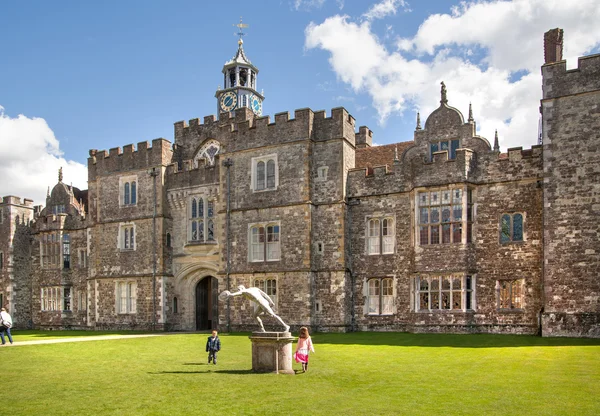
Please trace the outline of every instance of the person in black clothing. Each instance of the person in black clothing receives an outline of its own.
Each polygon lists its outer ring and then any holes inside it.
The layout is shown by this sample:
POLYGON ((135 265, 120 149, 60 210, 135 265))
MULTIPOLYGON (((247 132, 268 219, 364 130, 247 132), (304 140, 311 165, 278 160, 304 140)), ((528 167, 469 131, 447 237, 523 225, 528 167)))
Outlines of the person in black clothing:
POLYGON ((221 347, 220 339, 219 339, 217 331, 213 329, 212 336, 208 338, 206 345, 206 350, 209 354, 208 359, 208 365, 212 361, 215 366, 217 363, 217 352, 220 351, 221 347))

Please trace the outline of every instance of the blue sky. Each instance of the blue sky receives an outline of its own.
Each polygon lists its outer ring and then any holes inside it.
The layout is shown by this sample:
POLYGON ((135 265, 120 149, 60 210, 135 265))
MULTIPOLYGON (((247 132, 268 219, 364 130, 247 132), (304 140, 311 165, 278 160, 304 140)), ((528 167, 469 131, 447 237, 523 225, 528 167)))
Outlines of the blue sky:
POLYGON ((439 104, 439 82, 447 84, 449 104, 466 114, 471 101, 479 133, 490 140, 498 128, 501 148, 536 145, 541 87, 542 33, 557 26, 565 29, 565 54, 569 67, 577 67, 576 57, 600 51, 600 13, 596 0, 565 1, 553 0, 481 1, 475 3, 452 1, 355 0, 207 1, 108 0, 103 2, 30 0, 0 4, 0 195, 27 197, 43 204, 47 187, 56 184, 58 167, 63 166, 65 182, 87 189, 86 163, 89 149, 107 149, 162 137, 173 141, 173 123, 216 113, 215 91, 222 82, 221 66, 235 54, 237 47, 236 25, 241 17, 248 26, 243 46, 249 59, 259 68, 258 87, 266 97, 262 111, 265 116, 306 107, 319 110, 343 106, 357 119, 357 125, 368 125, 374 132, 374 143, 383 144, 412 140, 417 110, 423 121, 439 104))

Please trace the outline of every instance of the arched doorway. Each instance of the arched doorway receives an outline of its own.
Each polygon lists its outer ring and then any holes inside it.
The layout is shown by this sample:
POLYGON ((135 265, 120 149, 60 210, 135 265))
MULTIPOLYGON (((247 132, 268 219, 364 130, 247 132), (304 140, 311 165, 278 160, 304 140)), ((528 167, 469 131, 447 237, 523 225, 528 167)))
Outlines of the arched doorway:
POLYGON ((198 282, 195 289, 196 309, 196 330, 208 330, 217 328, 218 320, 218 283, 216 278, 212 276, 207 276, 198 282))

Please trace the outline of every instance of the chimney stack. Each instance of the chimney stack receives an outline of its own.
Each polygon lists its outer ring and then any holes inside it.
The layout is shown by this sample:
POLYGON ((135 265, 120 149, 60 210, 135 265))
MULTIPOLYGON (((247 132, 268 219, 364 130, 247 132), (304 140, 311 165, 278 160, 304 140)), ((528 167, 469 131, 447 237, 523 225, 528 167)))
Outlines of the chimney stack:
POLYGON ((547 64, 562 61, 563 59, 562 55, 563 49, 563 30, 558 28, 550 30, 544 34, 544 52, 545 64, 547 64))

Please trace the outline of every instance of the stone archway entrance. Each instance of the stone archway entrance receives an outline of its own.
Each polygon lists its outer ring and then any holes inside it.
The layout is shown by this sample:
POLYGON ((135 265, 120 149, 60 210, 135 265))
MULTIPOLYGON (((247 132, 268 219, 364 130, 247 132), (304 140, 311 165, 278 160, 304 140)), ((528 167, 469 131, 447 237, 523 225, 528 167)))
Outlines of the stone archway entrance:
POLYGON ((195 289, 196 311, 196 330, 209 330, 217 328, 218 320, 218 286, 217 279, 212 276, 207 276, 198 282, 195 289))

